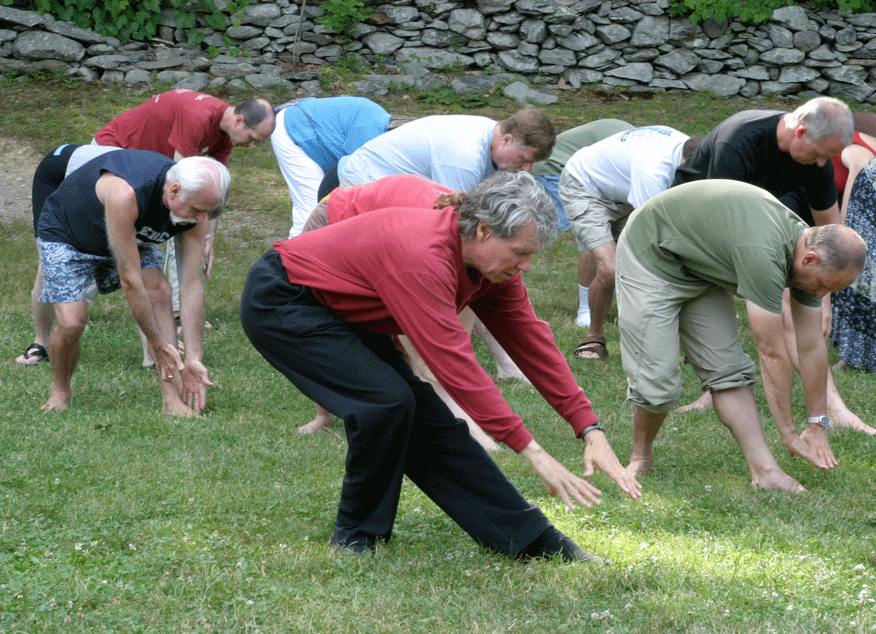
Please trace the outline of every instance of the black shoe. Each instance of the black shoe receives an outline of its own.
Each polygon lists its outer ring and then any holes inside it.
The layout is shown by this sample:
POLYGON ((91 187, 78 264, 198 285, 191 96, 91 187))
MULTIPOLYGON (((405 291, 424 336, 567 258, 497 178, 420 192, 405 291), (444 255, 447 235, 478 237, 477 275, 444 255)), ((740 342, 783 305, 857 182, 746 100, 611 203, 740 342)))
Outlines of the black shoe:
POLYGON ((360 555, 367 554, 373 554, 375 550, 376 542, 375 538, 367 536, 362 536, 354 538, 340 538, 335 531, 331 539, 331 545, 340 553, 360 555))
POLYGON ((583 549, 571 538, 561 532, 553 526, 550 526, 519 555, 521 559, 547 559, 558 557, 564 562, 572 562, 576 561, 598 563, 610 565, 614 562, 598 557, 589 553, 583 549))

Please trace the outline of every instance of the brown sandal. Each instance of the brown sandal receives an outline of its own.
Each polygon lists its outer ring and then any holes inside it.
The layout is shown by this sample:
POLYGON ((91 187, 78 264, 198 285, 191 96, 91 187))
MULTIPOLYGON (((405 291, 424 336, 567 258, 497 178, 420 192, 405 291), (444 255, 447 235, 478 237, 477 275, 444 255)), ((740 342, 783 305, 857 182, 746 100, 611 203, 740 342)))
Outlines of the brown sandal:
POLYGON ((590 359, 590 357, 583 357, 580 353, 592 353, 597 355, 596 359, 605 359, 608 355, 605 336, 599 335, 594 335, 584 339, 574 351, 574 357, 581 359, 590 359))

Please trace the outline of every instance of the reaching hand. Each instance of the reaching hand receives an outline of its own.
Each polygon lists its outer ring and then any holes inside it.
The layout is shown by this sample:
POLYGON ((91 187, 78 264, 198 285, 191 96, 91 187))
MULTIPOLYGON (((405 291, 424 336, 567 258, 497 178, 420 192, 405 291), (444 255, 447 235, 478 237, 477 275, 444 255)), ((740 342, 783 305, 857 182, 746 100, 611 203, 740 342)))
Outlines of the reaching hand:
POLYGON ((800 436, 795 435, 787 439, 781 439, 791 457, 798 456, 803 457, 820 469, 826 470, 834 468, 838 463, 831 449, 824 429, 814 425, 808 425, 800 436))
POLYGON ((632 474, 627 472, 620 463, 602 431, 596 430, 586 433, 585 438, 586 445, 583 458, 585 467, 584 478, 592 477, 595 468, 600 470, 614 480, 623 491, 633 499, 641 498, 641 485, 632 474))
POLYGON ((196 413, 202 411, 206 405, 206 387, 215 385, 209 380, 207 368, 199 361, 188 361, 187 359, 182 374, 182 387, 185 393, 186 404, 196 413))
POLYGON ((181 390, 183 386, 182 372, 184 366, 178 350, 173 346, 166 342, 162 342, 157 346, 150 346, 152 350, 152 355, 155 362, 158 373, 159 379, 173 384, 177 391, 181 390))
POLYGON ((594 504, 600 504, 601 491, 585 480, 573 474, 549 454, 534 440, 521 452, 530 461, 537 474, 545 481, 549 494, 553 497, 559 495, 568 508, 574 509, 574 500, 583 507, 589 508, 594 504))

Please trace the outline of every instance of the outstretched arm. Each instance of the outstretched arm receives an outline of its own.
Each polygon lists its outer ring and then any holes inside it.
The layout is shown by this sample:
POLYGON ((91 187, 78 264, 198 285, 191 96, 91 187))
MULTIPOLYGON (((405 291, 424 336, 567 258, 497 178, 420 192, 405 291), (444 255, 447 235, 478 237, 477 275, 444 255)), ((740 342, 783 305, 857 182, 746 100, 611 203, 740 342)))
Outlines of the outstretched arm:
MULTIPOLYGON (((792 296, 790 304, 797 344, 797 351, 799 362, 798 370, 800 374, 806 400, 808 417, 815 417, 825 415, 827 411, 827 383, 828 361, 826 343, 821 333, 821 309, 809 307, 797 301, 792 296)), ((807 424, 806 429, 801 435, 819 459, 811 461, 817 466, 824 469, 834 468, 837 464, 826 435, 826 430, 817 425, 807 424)))
POLYGON ((183 388, 186 392, 188 406, 196 412, 202 411, 206 404, 206 387, 214 385, 209 379, 207 369, 202 362, 205 303, 203 285, 200 278, 200 270, 202 259, 202 248, 206 226, 200 224, 180 234, 180 252, 181 266, 180 289, 180 321, 186 346, 186 350, 183 377, 183 388))
POLYGON ((104 207, 108 238, 125 295, 132 314, 150 344, 160 377, 170 377, 177 389, 182 388, 182 362, 176 347, 163 338, 155 316, 150 298, 142 277, 139 251, 137 247, 135 225, 138 215, 138 207, 134 190, 125 180, 111 173, 104 173, 98 180, 95 189, 98 199, 104 207))
MULTIPOLYGON (((771 414, 779 432, 782 443, 792 456, 800 455, 822 469, 832 468, 832 455, 828 457, 810 445, 796 433, 791 402, 791 395, 793 383, 793 369, 784 341, 782 315, 769 312, 750 301, 746 301, 750 324, 758 349, 764 391, 771 414)), ((820 333, 820 309, 813 309, 818 320, 820 333)))

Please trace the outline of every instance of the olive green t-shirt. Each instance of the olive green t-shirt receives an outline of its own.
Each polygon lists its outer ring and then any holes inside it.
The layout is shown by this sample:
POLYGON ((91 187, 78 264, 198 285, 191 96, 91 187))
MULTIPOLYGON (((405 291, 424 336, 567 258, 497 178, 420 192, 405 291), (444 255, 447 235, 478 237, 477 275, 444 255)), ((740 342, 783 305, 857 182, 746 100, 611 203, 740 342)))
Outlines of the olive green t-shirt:
MULTIPOLYGON (((671 188, 652 198, 631 215, 623 232, 632 253, 644 267, 662 279, 681 284, 708 282, 726 289, 773 313, 781 313, 781 299, 784 288, 789 287, 795 246, 806 225, 791 211, 765 190, 742 182, 716 179, 698 181, 671 188)), ((793 297, 807 306, 820 306, 820 298, 792 288, 793 297)))
POLYGON ((570 158, 580 149, 591 145, 621 131, 633 128, 633 125, 619 119, 599 119, 563 132, 557 135, 552 152, 548 159, 534 163, 531 174, 544 176, 557 174, 561 174, 563 168, 570 158))

